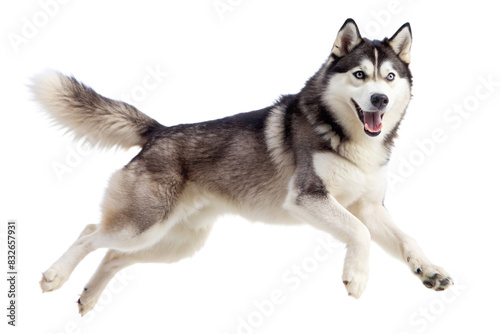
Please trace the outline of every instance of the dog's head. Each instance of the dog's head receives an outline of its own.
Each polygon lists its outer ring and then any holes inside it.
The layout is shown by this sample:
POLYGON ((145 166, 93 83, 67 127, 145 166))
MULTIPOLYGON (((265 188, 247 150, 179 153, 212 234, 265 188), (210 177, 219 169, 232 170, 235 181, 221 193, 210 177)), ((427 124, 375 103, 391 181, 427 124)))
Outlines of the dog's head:
POLYGON ((364 133, 369 136, 373 137, 390 134, 395 127, 400 123, 410 99, 412 78, 409 68, 412 37, 410 26, 407 22, 390 38, 386 38, 382 40, 370 40, 361 37, 357 25, 352 19, 348 19, 341 28, 338 34, 329 58, 324 68, 325 81, 326 87, 323 101, 337 117, 346 128, 355 129, 355 133, 364 133))

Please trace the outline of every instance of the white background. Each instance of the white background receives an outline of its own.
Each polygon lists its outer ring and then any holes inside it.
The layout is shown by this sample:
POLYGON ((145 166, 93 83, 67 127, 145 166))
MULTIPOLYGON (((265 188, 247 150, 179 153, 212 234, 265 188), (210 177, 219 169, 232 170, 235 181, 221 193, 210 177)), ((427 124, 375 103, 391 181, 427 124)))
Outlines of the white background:
POLYGON ((229 7, 223 14, 215 9, 213 0, 171 1, 35 1, 2 2, 0 10, 1 34, 0 90, 1 94, 0 232, 2 272, 6 275, 6 220, 17 219, 19 226, 18 328, 6 326, 7 287, 5 278, 0 285, 1 332, 7 327, 9 333, 119 333, 123 332, 232 334, 237 333, 460 333, 499 332, 499 275, 498 154, 500 80, 498 31, 500 27, 496 9, 490 1, 457 2, 411 1, 307 1, 220 0, 229 7), (99 222, 99 205, 109 176, 132 158, 137 151, 87 152, 50 124, 31 100, 26 85, 32 76, 49 67, 73 75, 108 97, 128 100, 165 125, 212 119, 270 105, 280 94, 297 92, 328 56, 338 30, 348 16, 356 20, 363 35, 370 38, 390 37, 403 23, 410 21, 414 38, 411 69, 414 75, 413 97, 390 165, 391 183, 385 202, 400 227, 417 240, 433 262, 446 268, 457 281, 453 290, 442 293, 427 290, 406 266, 372 246, 369 284, 360 301, 347 297, 341 278, 344 249, 338 246, 318 260, 313 256, 327 236, 308 227, 287 227, 252 224, 233 216, 222 219, 215 227, 204 249, 194 257, 171 265, 136 265, 120 275, 93 312, 83 319, 77 314, 76 299, 105 252, 100 250, 88 256, 59 291, 42 294, 38 282, 42 274, 74 240, 86 224, 99 222), (161 72, 154 90, 141 87, 152 70, 161 72), (280 304, 263 301, 280 291, 280 304), (53 166, 67 167, 59 177, 53 166), (290 270, 297 265, 305 274, 295 274, 290 270))

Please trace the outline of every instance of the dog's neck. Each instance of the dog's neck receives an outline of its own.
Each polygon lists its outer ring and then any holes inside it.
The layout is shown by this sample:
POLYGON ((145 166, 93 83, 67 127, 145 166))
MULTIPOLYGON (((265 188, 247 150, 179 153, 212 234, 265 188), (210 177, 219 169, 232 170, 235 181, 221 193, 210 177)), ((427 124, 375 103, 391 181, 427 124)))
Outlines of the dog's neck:
POLYGON ((332 151, 364 169, 372 169, 377 166, 384 166, 389 162, 393 140, 396 136, 398 125, 384 138, 376 138, 370 137, 363 133, 356 134, 350 133, 335 119, 333 115, 326 106, 311 99, 318 99, 321 97, 316 97, 300 92, 298 99, 298 106, 301 114, 303 114, 313 131, 332 151))

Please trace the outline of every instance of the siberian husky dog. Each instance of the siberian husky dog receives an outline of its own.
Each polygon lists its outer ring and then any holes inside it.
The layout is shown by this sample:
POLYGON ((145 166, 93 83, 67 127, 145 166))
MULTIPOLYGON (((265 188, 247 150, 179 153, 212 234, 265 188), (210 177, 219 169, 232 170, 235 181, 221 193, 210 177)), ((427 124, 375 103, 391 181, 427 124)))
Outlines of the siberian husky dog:
POLYGON ((73 244, 43 275, 40 285, 44 292, 60 288, 81 260, 92 251, 103 247, 109 249, 97 270, 84 289, 78 301, 79 311, 83 316, 93 308, 110 279, 120 270, 135 263, 146 262, 171 263, 192 255, 202 247, 218 215, 229 212, 237 213, 254 221, 277 223, 307 223, 332 235, 347 245, 342 280, 349 295, 359 298, 367 285, 370 243, 372 239, 390 253, 403 260, 427 288, 441 291, 452 285, 453 281, 443 269, 432 264, 415 241, 396 227, 384 205, 387 166, 396 134, 411 97, 412 76, 409 68, 412 37, 410 26, 407 22, 390 38, 372 41, 361 37, 356 23, 349 18, 340 29, 328 58, 297 95, 284 95, 272 106, 259 110, 201 123, 165 127, 129 104, 104 97, 75 79, 54 71, 43 73, 35 78, 32 87, 35 97, 51 118, 74 134, 77 139, 84 138, 102 148, 139 146, 143 149, 124 167, 111 177, 102 205, 101 223, 87 225, 73 244))

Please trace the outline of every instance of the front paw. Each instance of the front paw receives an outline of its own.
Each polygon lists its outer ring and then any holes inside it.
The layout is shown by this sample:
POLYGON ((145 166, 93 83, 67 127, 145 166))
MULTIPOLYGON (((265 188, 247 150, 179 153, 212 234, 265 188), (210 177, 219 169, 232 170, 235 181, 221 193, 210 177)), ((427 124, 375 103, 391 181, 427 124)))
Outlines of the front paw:
POLYGON ((414 273, 419 277, 422 282, 427 288, 432 289, 436 291, 442 291, 453 285, 454 283, 452 279, 448 273, 442 268, 432 265, 421 265, 414 269, 414 273))
POLYGON ((436 291, 442 291, 454 284, 453 280, 447 272, 443 269, 435 266, 431 266, 427 267, 423 266, 423 268, 417 268, 416 274, 419 276, 423 283, 427 288, 432 289, 436 291))
POLYGON ((446 289, 454 284, 452 279, 448 273, 442 268, 434 265, 420 252, 411 251, 405 253, 406 261, 411 269, 415 275, 417 275, 422 282, 427 288, 432 289, 436 291, 442 291, 446 289))
POLYGON ((360 298, 366 287, 368 279, 368 264, 364 263, 356 263, 352 264, 347 262, 344 267, 344 272, 342 276, 342 279, 349 296, 353 297, 357 299, 360 298))

